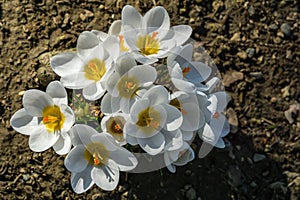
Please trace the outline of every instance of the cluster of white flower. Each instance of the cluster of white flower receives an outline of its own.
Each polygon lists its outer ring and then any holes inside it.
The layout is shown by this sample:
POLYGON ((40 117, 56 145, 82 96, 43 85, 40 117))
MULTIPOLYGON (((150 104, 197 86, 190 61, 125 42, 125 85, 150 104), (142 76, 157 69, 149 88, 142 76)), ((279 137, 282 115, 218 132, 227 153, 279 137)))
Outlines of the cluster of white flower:
MULTIPOLYGON (((80 193, 87 191, 94 183, 105 190, 113 190, 117 186, 119 179, 119 171, 132 171, 140 164, 134 153, 121 146, 126 145, 138 146, 150 156, 162 155, 164 164, 171 172, 175 172, 175 166, 181 166, 194 159, 194 152, 190 145, 196 132, 204 143, 221 148, 225 147, 223 138, 229 131, 229 125, 223 113, 228 101, 228 97, 224 91, 212 92, 219 80, 216 76, 211 78, 212 69, 202 62, 193 61, 193 45, 187 42, 192 32, 191 26, 183 25, 170 27, 170 18, 164 7, 154 7, 143 16, 133 6, 125 6, 122 11, 122 19, 114 22, 107 33, 99 31, 83 31, 78 38, 76 53, 71 52, 58 54, 51 59, 51 66, 55 73, 61 77, 60 81, 54 81, 49 84, 45 92, 33 89, 25 92, 23 99, 24 108, 16 112, 11 119, 11 125, 16 131, 29 136, 29 148, 36 152, 41 152, 53 147, 56 153, 62 155, 67 154, 65 161, 66 168, 71 172, 71 184, 74 191, 80 193), (68 106, 66 89, 82 89, 82 96, 89 101, 99 101, 101 112, 105 115, 101 119, 101 134, 89 125, 75 124, 75 115, 72 109, 68 106), (168 79, 172 89, 166 85, 157 83, 159 78, 168 79), (158 67, 163 68, 167 71, 167 75, 160 74, 158 67)), ((208 153, 200 149, 199 157, 208 153)))

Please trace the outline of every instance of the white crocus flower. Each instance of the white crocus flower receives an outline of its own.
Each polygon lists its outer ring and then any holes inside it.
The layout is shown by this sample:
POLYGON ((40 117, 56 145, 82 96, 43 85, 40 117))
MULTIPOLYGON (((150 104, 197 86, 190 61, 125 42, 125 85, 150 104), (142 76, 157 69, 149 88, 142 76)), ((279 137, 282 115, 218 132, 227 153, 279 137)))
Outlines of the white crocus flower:
POLYGON ((71 130, 72 143, 74 146, 66 157, 64 162, 67 169, 72 172, 71 175, 71 186, 76 193, 82 193, 88 190, 94 183, 99 187, 107 191, 111 191, 115 189, 119 180, 119 171, 128 171, 134 169, 137 165, 137 160, 134 155, 124 148, 119 146, 111 135, 105 132, 99 133, 94 129, 87 125, 75 125, 71 130))
POLYGON ((59 154, 62 155, 68 153, 71 147, 71 141, 68 132, 76 120, 73 111, 67 104, 67 95, 66 91, 59 81, 52 81, 47 87, 45 92, 34 89, 26 91, 23 97, 23 108, 16 112, 12 117, 10 121, 11 126, 18 132, 22 134, 29 135, 29 146, 32 151, 39 152, 45 151, 51 147, 59 154))
POLYGON ((158 58, 162 58, 166 57, 170 50, 176 46, 180 45, 187 41, 190 36, 192 32, 191 27, 187 25, 183 25, 175 26, 170 28, 170 20, 169 16, 167 12, 164 8, 159 6, 155 7, 150 10, 143 16, 133 7, 128 5, 123 8, 122 13, 122 24, 124 33, 124 37, 127 44, 131 52, 133 52, 138 62, 150 64, 156 62, 158 58))
POLYGON ((224 142, 222 138, 226 136, 229 132, 230 128, 229 129, 229 124, 226 118, 223 113, 224 112, 228 102, 228 97, 226 93, 224 92, 217 92, 210 95, 208 100, 211 104, 207 107, 210 112, 209 121, 206 123, 202 129, 200 129, 198 133, 201 138, 203 141, 212 145, 219 148, 224 148, 225 146, 224 142))
POLYGON ((167 59, 167 63, 171 80, 176 88, 183 91, 190 92, 195 92, 196 88, 202 86, 201 82, 206 81, 209 77, 211 73, 211 68, 207 65, 201 62, 192 61, 193 51, 193 44, 188 44, 184 46, 179 46, 174 49, 169 55, 167 59))
POLYGON ((181 147, 175 150, 171 150, 167 151, 164 152, 164 161, 166 165, 168 170, 173 173, 177 172, 176 171, 176 166, 183 166, 187 164, 189 162, 194 159, 194 152, 192 148, 190 147, 188 143, 184 142, 181 147))
POLYGON ((202 106, 203 105, 199 104, 198 99, 196 94, 187 93, 183 91, 176 91, 171 95, 171 99, 169 104, 173 106, 179 110, 182 114, 183 120, 183 122, 180 128, 182 132, 184 141, 188 141, 191 140, 193 136, 193 132, 204 126, 205 120, 205 116, 202 110, 202 106))
POLYGON ((162 151, 166 143, 165 136, 164 137, 165 132, 175 131, 181 126, 182 122, 182 115, 180 111, 176 108, 170 105, 169 104, 169 95, 167 91, 164 87, 160 86, 154 86, 144 93, 141 99, 137 100, 132 106, 130 112, 130 117, 127 121, 124 127, 124 131, 126 136, 126 140, 130 145, 139 144, 141 148, 151 155, 156 155, 162 151))
POLYGON ((123 129, 127 118, 128 118, 128 115, 123 113, 114 113, 103 117, 103 119, 101 121, 101 127, 103 132, 106 132, 112 135, 116 142, 121 146, 126 144, 126 141, 125 141, 123 129))
POLYGON ((119 48, 119 41, 115 36, 111 36, 104 41, 105 42, 100 43, 96 35, 92 32, 84 31, 79 37, 77 43, 77 53, 65 53, 59 54, 51 58, 51 66, 55 73, 61 76, 61 81, 63 85, 67 88, 74 89, 83 89, 83 95, 86 99, 91 100, 96 100, 103 96, 106 90, 105 86, 106 81, 108 77, 113 71, 113 63, 119 55, 119 51, 114 50, 119 48))
POLYGON ((138 92, 141 88, 149 86, 153 84, 156 79, 157 75, 155 68, 149 65, 137 65, 133 57, 129 54, 125 54, 119 57, 116 62, 115 71, 109 78, 107 82, 107 89, 108 93, 103 97, 101 104, 102 112, 106 114, 116 112, 120 109, 125 113, 129 113, 130 108, 138 96, 138 92))

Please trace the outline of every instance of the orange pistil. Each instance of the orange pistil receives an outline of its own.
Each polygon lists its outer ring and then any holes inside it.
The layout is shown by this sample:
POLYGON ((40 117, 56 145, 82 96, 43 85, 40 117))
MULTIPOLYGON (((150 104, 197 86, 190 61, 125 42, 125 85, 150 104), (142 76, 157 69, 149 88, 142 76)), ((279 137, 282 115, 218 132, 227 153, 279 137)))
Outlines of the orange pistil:
POLYGON ((114 127, 115 129, 115 130, 119 131, 123 129, 122 128, 120 125, 116 123, 114 127))
POLYGON ((189 66, 182 69, 183 76, 186 76, 190 71, 190 67, 189 66))
POLYGON ((158 32, 153 32, 151 38, 154 39, 158 34, 158 32))
POLYGON ((124 38, 123 35, 119 35, 118 38, 119 36, 120 44, 120 49, 122 52, 126 52, 129 51, 129 48, 125 46, 124 38))
POLYGON ((98 154, 94 153, 93 155, 93 159, 94 165, 98 165, 101 164, 101 160, 103 160, 103 158, 98 154))

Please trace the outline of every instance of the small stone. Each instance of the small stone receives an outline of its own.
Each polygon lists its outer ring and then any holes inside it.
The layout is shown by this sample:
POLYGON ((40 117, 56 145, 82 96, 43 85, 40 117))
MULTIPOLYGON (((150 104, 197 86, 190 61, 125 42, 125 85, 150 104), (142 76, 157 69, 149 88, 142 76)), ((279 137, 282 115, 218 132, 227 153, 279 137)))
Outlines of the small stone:
POLYGON ((283 32, 286 36, 290 36, 291 34, 291 28, 289 24, 285 23, 283 23, 280 27, 281 32, 283 32))
POLYGON ((277 44, 281 43, 282 39, 279 37, 275 37, 273 40, 275 44, 277 44))
POLYGON ((253 57, 255 53, 255 49, 253 48, 248 48, 247 51, 247 53, 249 57, 253 57))
POLYGON ((230 184, 234 186, 235 187, 242 185, 242 173, 238 166, 232 165, 230 166, 229 167, 229 168, 227 172, 230 182, 230 184))
POLYGON ((237 133, 238 131, 238 120, 236 112, 231 108, 229 108, 226 113, 227 118, 228 116, 228 121, 230 125, 230 132, 233 133, 237 133))
POLYGON ((286 58, 288 59, 292 59, 293 55, 292 57, 292 51, 291 50, 287 50, 286 53, 286 58))
POLYGON ((266 171, 262 173, 262 176, 266 176, 270 174, 270 171, 266 171))
POLYGON ((271 24, 269 27, 270 30, 272 30, 276 31, 278 28, 279 27, 275 24, 271 24))
POLYGON ((191 185, 185 185, 184 187, 184 191, 185 189, 186 191, 192 187, 191 185))
POLYGON ((186 196, 188 200, 195 200, 196 198, 196 192, 194 188, 190 188, 186 193, 186 196))
POLYGON ((253 181, 250 183, 250 185, 251 187, 256 188, 257 187, 257 183, 253 181))
POLYGON ((278 100, 277 99, 276 97, 272 97, 270 101, 272 102, 270 103, 274 103, 278 100))
POLYGON ((240 58, 245 60, 247 57, 247 53, 243 51, 241 51, 237 53, 237 56, 240 58))
POLYGON ((20 91, 18 94, 19 96, 23 96, 25 92, 26 91, 20 91))
POLYGON ((238 33, 234 33, 232 37, 231 36, 230 41, 235 41, 236 42, 240 41, 240 32, 236 32, 238 33))
POLYGON ((186 176, 191 176, 192 172, 191 170, 186 170, 185 173, 186 176))
POLYGON ((253 157, 253 161, 255 162, 259 162, 265 159, 267 157, 265 155, 257 153, 255 153, 253 157))
POLYGON ((26 181, 30 179, 30 175, 28 174, 23 174, 22 176, 24 181, 26 181))
POLYGON ((252 72, 251 71, 250 76, 255 78, 256 80, 263 79, 263 74, 260 72, 252 72))
POLYGON ((253 6, 250 6, 248 10, 249 15, 252 16, 255 14, 255 10, 253 6))
POLYGON ((246 159, 249 164, 252 165, 253 165, 253 162, 251 158, 247 157, 247 159, 246 159))

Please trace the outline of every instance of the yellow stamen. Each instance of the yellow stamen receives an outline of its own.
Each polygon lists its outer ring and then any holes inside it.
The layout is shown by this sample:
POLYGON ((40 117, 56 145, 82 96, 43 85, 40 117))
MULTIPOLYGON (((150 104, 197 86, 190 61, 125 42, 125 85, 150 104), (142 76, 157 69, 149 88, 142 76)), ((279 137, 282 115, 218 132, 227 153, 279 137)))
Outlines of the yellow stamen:
POLYGON ((154 131, 152 130, 155 129, 159 128, 160 124, 160 121, 161 117, 159 112, 149 107, 144 110, 141 111, 138 115, 138 120, 136 123, 137 126, 142 129, 142 131, 146 133, 150 133, 154 131))
POLYGON ((104 75, 106 72, 106 67, 105 62, 100 60, 96 58, 92 59, 91 59, 85 67, 84 65, 84 74, 87 79, 95 81, 99 81, 104 75))
POLYGON ((122 77, 119 81, 117 85, 117 86, 119 93, 120 96, 126 98, 131 98, 133 96, 135 92, 138 88, 138 80, 132 77, 122 77))
POLYGON ((54 106, 48 106, 43 109, 42 117, 42 121, 48 131, 51 132, 59 131, 62 129, 65 119, 65 117, 58 106, 56 105, 52 105, 54 106))
POLYGON ((136 45, 140 50, 140 52, 144 55, 148 55, 157 54, 160 49, 160 45, 158 39, 156 39, 156 37, 158 34, 158 32, 154 32, 153 31, 152 36, 148 35, 143 36, 139 36, 137 40, 136 45))
POLYGON ((107 163, 109 156, 109 152, 105 146, 106 145, 100 144, 102 143, 94 142, 96 143, 91 143, 87 145, 85 150, 84 152, 84 156, 87 161, 92 165, 97 166, 105 165, 107 163))
POLYGON ((123 52, 128 52, 129 50, 129 48, 125 46, 125 43, 123 35, 119 35, 120 45, 120 50, 123 52))

